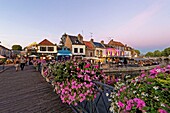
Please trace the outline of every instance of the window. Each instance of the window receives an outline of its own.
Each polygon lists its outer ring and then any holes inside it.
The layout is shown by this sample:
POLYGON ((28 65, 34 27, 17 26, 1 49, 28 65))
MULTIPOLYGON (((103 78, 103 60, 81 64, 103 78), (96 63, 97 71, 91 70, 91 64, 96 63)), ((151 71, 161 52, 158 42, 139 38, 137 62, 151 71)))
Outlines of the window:
POLYGON ((46 51, 46 47, 40 47, 40 51, 46 51))
POLYGON ((48 47, 48 51, 54 51, 54 47, 48 47))
POLYGON ((102 50, 100 50, 100 57, 102 57, 103 53, 102 55, 102 50))
POLYGON ((90 51, 90 57, 94 56, 93 55, 92 51, 91 53, 90 51))
POLYGON ((96 55, 99 55, 99 50, 97 50, 96 53, 96 55))
POLYGON ((78 53, 78 48, 74 48, 74 53, 78 53))
POLYGON ((83 53, 83 48, 80 48, 80 53, 83 53))

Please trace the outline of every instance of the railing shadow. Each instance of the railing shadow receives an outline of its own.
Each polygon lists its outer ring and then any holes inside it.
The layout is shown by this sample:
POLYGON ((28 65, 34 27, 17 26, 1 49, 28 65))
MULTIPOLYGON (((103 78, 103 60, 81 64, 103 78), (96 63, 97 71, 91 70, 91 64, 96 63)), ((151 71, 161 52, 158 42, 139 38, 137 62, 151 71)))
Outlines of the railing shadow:
POLYGON ((109 96, 106 96, 106 94, 110 95, 111 92, 115 90, 114 89, 112 86, 96 81, 93 81, 94 84, 95 82, 95 88, 98 92, 97 96, 94 101, 88 101, 86 100, 78 104, 77 106, 71 105, 70 106, 75 112, 76 113, 112 113, 109 110, 111 102, 110 104, 109 100, 109 96))

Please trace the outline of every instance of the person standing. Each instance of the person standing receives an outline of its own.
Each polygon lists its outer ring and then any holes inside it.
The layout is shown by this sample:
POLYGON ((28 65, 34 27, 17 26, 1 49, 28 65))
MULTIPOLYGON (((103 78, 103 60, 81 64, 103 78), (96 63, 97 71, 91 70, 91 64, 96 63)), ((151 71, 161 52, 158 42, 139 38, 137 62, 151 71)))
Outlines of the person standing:
POLYGON ((124 58, 124 66, 127 67, 127 63, 128 63, 126 58, 124 58))
POLYGON ((18 58, 16 58, 14 62, 15 63, 16 71, 16 73, 19 69, 19 63, 20 63, 18 58))
POLYGON ((21 57, 20 62, 20 66, 21 70, 23 70, 25 66, 26 59, 23 57, 21 57))

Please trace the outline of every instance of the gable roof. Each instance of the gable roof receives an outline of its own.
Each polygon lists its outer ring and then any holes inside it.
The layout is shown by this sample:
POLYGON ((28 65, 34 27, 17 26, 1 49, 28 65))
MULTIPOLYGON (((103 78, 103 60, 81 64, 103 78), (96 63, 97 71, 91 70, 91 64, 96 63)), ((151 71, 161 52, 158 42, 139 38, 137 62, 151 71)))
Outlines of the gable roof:
POLYGON ((105 48, 101 43, 97 42, 93 42, 93 43, 95 46, 96 47, 101 48, 105 48))
POLYGON ((85 45, 79 41, 77 36, 72 36, 68 35, 68 36, 70 39, 73 45, 85 45))
POLYGON ((9 49, 1 45, 0 46, 0 47, 9 51, 11 51, 11 49, 9 49))
POLYGON ((94 49, 94 48, 91 42, 89 41, 83 41, 85 45, 88 49, 94 49))
POLYGON ((54 44, 48 40, 46 39, 45 39, 38 44, 39 45, 43 45, 54 46, 54 44))
POLYGON ((113 41, 113 39, 107 44, 109 45, 116 46, 120 46, 124 47, 124 46, 121 42, 113 41))
POLYGON ((113 46, 108 44, 104 44, 105 47, 110 48, 115 48, 113 46))

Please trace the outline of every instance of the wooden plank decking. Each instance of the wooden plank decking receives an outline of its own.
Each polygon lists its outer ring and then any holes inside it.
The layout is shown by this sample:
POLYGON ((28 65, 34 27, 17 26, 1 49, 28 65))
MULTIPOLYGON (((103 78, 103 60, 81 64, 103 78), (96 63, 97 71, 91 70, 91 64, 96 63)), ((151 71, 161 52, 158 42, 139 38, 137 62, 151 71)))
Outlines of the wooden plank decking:
POLYGON ((24 70, 24 71, 19 70, 21 71, 15 72, 15 67, 10 68, 4 72, 0 74, 0 113, 74 113, 68 105, 62 103, 59 97, 53 91, 53 89, 50 84, 48 84, 40 74, 40 73, 35 71, 32 66, 26 66, 24 70))

